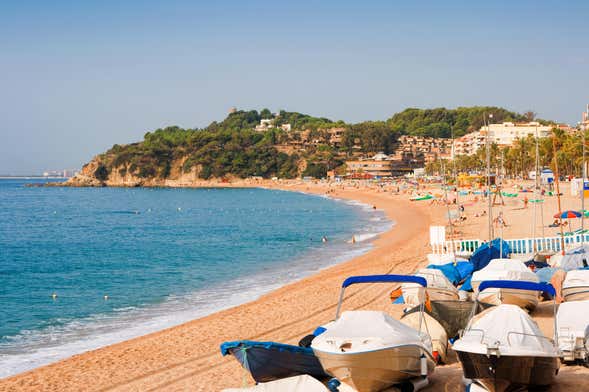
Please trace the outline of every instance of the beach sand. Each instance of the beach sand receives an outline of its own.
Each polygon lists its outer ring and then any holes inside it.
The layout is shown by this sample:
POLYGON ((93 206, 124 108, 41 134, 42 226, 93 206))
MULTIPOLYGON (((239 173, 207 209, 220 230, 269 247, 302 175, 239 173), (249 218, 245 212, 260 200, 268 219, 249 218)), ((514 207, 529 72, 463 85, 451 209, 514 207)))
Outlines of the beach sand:
MULTIPOLYGON (((397 225, 374 241, 374 247, 368 253, 322 271, 314 275, 283 287, 248 303, 229 309, 165 330, 85 353, 33 370, 0 381, 0 391, 26 390, 65 391, 145 391, 166 390, 217 391, 223 388, 253 385, 251 378, 232 357, 222 357, 219 350, 220 343, 231 340, 269 340, 296 344, 300 338, 312 332, 316 327, 333 319, 340 286, 343 280, 351 275, 394 273, 410 273, 427 264, 425 256, 429 251, 429 224, 446 224, 446 207, 425 202, 410 202, 408 194, 394 195, 373 186, 336 188, 321 184, 264 182, 259 184, 238 183, 233 186, 261 186, 321 194, 331 190, 330 196, 361 201, 384 211, 397 225)), ((398 317, 404 306, 390 304, 388 297, 392 285, 377 284, 352 287, 346 291, 344 310, 365 308, 384 310, 398 317)), ((506 200, 507 204, 503 209, 509 227, 504 230, 504 237, 531 236, 532 204, 525 210, 520 196, 517 200, 506 200)), ((457 238, 487 238, 487 218, 474 216, 486 208, 486 203, 471 201, 468 197, 462 200, 465 204, 467 220, 457 227, 457 238)), ((461 367, 450 354, 453 363, 437 367, 427 391, 463 391, 461 367)), ((589 389, 589 371, 583 367, 563 367, 552 390, 563 391, 575 386, 578 390, 589 389)), ((544 305, 538 310, 536 318, 546 333, 551 333, 552 321, 544 305)), ((545 226, 553 221, 549 218, 555 211, 556 198, 547 199, 544 205, 545 226)), ((570 198, 563 203, 564 208, 578 208, 577 201, 570 198)), ((554 235, 555 229, 544 228, 546 235, 554 235)))

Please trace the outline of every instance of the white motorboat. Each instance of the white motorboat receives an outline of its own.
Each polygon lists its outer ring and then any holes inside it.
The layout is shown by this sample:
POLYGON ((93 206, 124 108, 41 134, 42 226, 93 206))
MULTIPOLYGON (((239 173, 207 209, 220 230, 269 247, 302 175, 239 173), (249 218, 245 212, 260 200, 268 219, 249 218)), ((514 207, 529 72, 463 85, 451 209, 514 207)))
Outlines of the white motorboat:
MULTIPOLYGON (((427 294, 427 298, 431 301, 437 301, 458 300, 459 298, 458 290, 446 277, 443 272, 437 269, 431 269, 426 268, 418 270, 414 275, 425 278, 427 282, 427 287, 425 291, 427 294)), ((403 283, 401 287, 402 288, 403 298, 405 303, 411 306, 416 306, 422 303, 426 300, 423 289, 419 284, 413 283, 403 283)))
POLYGON ((558 341, 564 362, 571 362, 578 361, 585 362, 589 359, 587 349, 589 334, 589 301, 574 301, 560 304, 556 317, 558 328, 558 341))
MULTIPOLYGON (((435 365, 430 337, 424 332, 408 326, 380 311, 346 311, 339 317, 345 288, 353 284, 362 283, 391 282, 415 282, 424 288, 428 285, 424 278, 414 276, 392 275, 375 275, 373 276, 359 276, 347 278, 343 283, 335 321, 323 326, 327 330, 312 340, 311 347, 325 371, 347 386, 361 392, 379 391, 393 385, 419 377, 426 377, 433 372, 435 365)), ((423 303, 420 310, 423 317, 423 303)), ((419 322, 420 330, 424 322, 419 322)))
MULTIPOLYGON (((496 307, 489 308, 472 319, 459 340, 454 343, 453 348, 457 353, 462 366, 465 378, 473 380, 492 392, 500 392, 510 390, 526 390, 531 387, 543 387, 551 384, 558 371, 560 362, 557 335, 555 341, 546 337, 528 314, 518 306, 507 304, 502 304, 496 307)), ((487 288, 513 289, 548 292, 554 297, 556 292, 550 284, 500 280, 482 282, 480 286, 482 292, 487 288)))
POLYGON ((565 301, 580 301, 589 300, 589 270, 573 270, 568 272, 562 286, 562 294, 565 301))
POLYGON ((482 281, 497 280, 517 281, 538 283, 539 279, 522 261, 515 259, 494 259, 484 268, 473 273, 471 283, 476 295, 480 296, 478 301, 495 305, 504 304, 512 304, 532 311, 537 306, 539 293, 537 292, 520 290, 509 288, 489 288, 483 293, 479 293, 479 286, 482 281))

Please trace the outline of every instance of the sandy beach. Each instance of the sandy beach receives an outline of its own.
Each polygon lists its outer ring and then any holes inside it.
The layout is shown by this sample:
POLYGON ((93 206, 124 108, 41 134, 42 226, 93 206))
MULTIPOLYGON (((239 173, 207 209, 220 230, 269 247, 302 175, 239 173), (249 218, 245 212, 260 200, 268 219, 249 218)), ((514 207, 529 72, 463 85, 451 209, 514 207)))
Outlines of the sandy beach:
MULTIPOLYGON (((0 391, 111 391, 145 391, 168 390, 216 391, 226 387, 237 387, 254 383, 233 358, 220 356, 219 345, 224 341, 241 339, 268 340, 296 344, 300 338, 310 333, 318 326, 333 319, 341 281, 351 275, 395 273, 410 273, 427 264, 425 255, 429 252, 429 225, 434 224, 446 225, 446 207, 428 202, 410 202, 408 194, 395 195, 373 186, 353 187, 330 187, 326 184, 286 183, 265 182, 260 184, 238 183, 234 186, 260 186, 321 194, 330 190, 329 196, 355 200, 375 206, 397 223, 394 227, 374 241, 374 247, 363 255, 281 288, 248 303, 207 316, 169 329, 71 357, 62 361, 11 377, 0 381, 0 391)), ((366 285, 350 288, 347 292, 344 309, 367 308, 385 310, 394 315, 399 315, 404 306, 390 304, 388 297, 391 285, 366 285)), ((530 237, 533 205, 524 208, 521 195, 517 200, 506 200, 506 205, 500 208, 504 213, 508 226, 503 232, 504 237, 530 237)), ((457 238, 487 238, 487 218, 479 215, 487 205, 471 196, 464 198, 466 220, 455 229, 457 238)), ((452 354, 451 363, 437 368, 426 391, 463 391, 461 368, 452 354)), ((574 386, 589 385, 589 369, 563 366, 552 391, 564 391, 574 386)), ((537 218, 537 235, 554 235, 557 230, 546 228, 556 210, 556 197, 551 197, 543 204, 544 219, 537 218)), ((534 314, 544 332, 551 335, 551 321, 544 303, 534 314)), ((564 188, 563 209, 579 207, 564 188)), ((580 224, 574 221, 573 230, 580 224)))

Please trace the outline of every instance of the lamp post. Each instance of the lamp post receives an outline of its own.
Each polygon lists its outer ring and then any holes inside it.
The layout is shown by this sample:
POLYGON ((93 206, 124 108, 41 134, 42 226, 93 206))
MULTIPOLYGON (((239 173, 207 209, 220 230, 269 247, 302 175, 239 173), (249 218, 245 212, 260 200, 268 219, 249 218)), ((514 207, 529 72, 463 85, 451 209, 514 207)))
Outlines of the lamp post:
POLYGON ((493 114, 489 114, 487 123, 486 146, 486 155, 487 177, 487 186, 488 208, 488 216, 489 238, 489 247, 493 237, 493 225, 492 208, 491 191, 490 168, 490 123, 493 117, 493 114))

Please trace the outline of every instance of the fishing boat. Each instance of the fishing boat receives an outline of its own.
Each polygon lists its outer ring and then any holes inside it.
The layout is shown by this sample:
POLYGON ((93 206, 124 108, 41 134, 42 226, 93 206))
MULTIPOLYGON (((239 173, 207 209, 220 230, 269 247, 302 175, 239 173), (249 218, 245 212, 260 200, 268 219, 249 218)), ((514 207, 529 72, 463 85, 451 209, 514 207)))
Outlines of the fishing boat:
POLYGON ((413 283, 403 283, 401 287, 402 288, 403 298, 405 303, 411 306, 417 306, 425 301, 425 295, 431 301, 458 300, 459 296, 457 288, 449 281, 441 270, 424 268, 419 270, 415 275, 426 279, 427 283, 427 287, 424 294, 423 288, 419 284, 413 283))
POLYGON ((589 359, 587 349, 589 334, 589 301, 575 301, 573 302, 567 302, 560 304, 556 317, 558 326, 558 341, 564 362, 571 362, 578 361, 585 362, 589 359))
POLYGON ((504 304, 512 304, 530 310, 534 309, 538 302, 538 292, 519 290, 511 288, 491 288, 480 294, 480 286, 481 282, 489 280, 497 280, 516 281, 538 283, 539 279, 522 261, 515 259, 495 259, 490 261, 486 267, 473 273, 471 283, 476 295, 478 294, 481 302, 497 305, 504 304))
POLYGON ((573 270, 568 272, 562 286, 562 294, 565 301, 580 301, 589 300, 589 270, 573 270))
POLYGON ((307 374, 318 379, 328 378, 328 376, 323 370, 319 361, 311 348, 295 346, 273 342, 261 342, 245 340, 224 342, 220 347, 222 355, 232 355, 244 368, 250 372, 253 379, 257 382, 268 382, 284 378, 307 374))
MULTIPOLYGON (((501 392, 511 390, 526 390, 531 387, 542 387, 550 385, 558 372, 560 362, 558 344, 558 334, 553 341, 542 334, 538 326, 526 312, 516 305, 502 304, 487 310, 472 318, 459 340, 454 343, 453 348, 457 353, 463 369, 464 377, 481 385, 491 392, 501 392)), ((526 290, 534 292, 543 291, 555 297, 555 289, 550 284, 516 281, 496 280, 481 282, 480 288, 482 292, 489 288, 526 290)), ((556 314, 556 301, 552 307, 556 314)), ((559 330, 555 325, 555 331, 559 330)))
MULTIPOLYGON (((362 283, 417 283, 425 290, 427 282, 423 277, 399 275, 350 276, 343 283, 334 321, 323 326, 327 330, 312 340, 311 347, 326 372, 336 378, 342 383, 360 392, 379 391, 388 387, 416 378, 423 378, 426 382, 428 377, 434 370, 435 365, 430 337, 422 330, 424 322, 419 322, 419 330, 408 326, 380 311, 346 311, 340 315, 345 289, 351 285, 362 283)), ((420 304, 422 317, 424 305, 420 304)))

